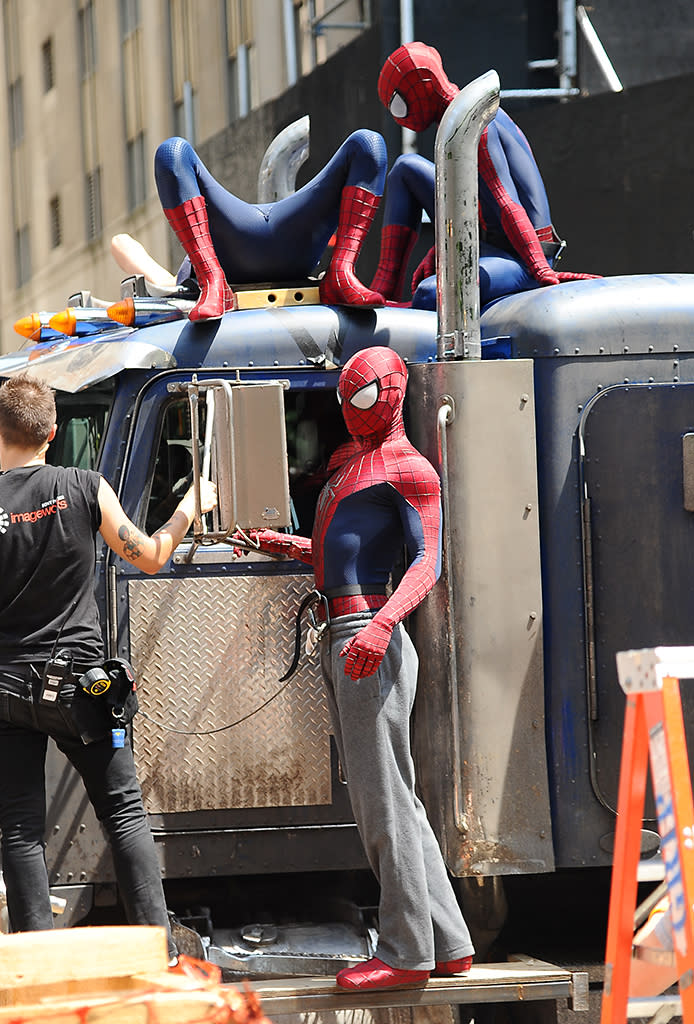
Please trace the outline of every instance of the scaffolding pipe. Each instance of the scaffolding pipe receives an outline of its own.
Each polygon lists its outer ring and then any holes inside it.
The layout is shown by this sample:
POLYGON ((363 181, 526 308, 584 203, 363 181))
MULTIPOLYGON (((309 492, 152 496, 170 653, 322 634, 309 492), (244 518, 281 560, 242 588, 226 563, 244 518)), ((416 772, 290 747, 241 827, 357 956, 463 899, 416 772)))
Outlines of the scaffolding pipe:
POLYGON ((575 0, 559 0, 559 87, 563 90, 569 90, 574 86, 577 73, 576 5, 575 0))
POLYGON ((583 5, 578 5, 576 12, 577 23, 583 34, 584 38, 592 53, 611 91, 616 92, 623 92, 623 86, 601 42, 583 5))
MULTIPOLYGON (((400 44, 403 45, 414 41, 414 15, 413 0, 400 0, 400 44)), ((416 134, 413 130, 402 125, 401 132, 401 149, 402 153, 412 153, 417 152, 416 134)))

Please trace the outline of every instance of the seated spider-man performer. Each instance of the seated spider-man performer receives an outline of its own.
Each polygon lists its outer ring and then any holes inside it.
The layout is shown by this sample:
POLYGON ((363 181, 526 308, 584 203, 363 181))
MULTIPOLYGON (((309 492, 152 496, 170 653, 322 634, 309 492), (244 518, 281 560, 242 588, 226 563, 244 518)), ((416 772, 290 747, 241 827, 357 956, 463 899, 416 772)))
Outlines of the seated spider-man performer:
MULTIPOLYGON (((588 278, 594 275, 555 272, 553 265, 561 244, 553 228, 544 184, 527 139, 512 119, 501 108, 482 134, 479 145, 480 297, 481 306, 500 296, 565 281, 588 278)), ((433 223, 435 214, 435 169, 432 162, 417 154, 399 156, 388 175, 379 265, 371 287, 389 299, 400 300, 408 261, 416 241, 423 208, 433 223)), ((402 45, 386 60, 378 80, 378 95, 397 123, 419 132, 440 121, 449 104, 460 91, 446 76, 438 50, 418 41, 402 45)), ((412 279, 413 307, 436 308, 435 251, 433 247, 417 268, 412 279)))
POLYGON ((417 653, 401 623, 434 586, 440 571, 440 482, 434 467, 409 443, 402 420, 407 373, 403 359, 389 348, 374 347, 356 354, 342 367, 337 393, 352 441, 341 447, 337 470, 321 490, 311 538, 263 530, 252 534, 261 551, 286 555, 312 565, 317 589, 328 599, 329 624, 320 641, 321 667, 341 762, 345 771, 355 818, 368 858, 380 885, 378 946, 374 958, 338 972, 337 984, 344 989, 388 988, 423 985, 431 974, 450 975, 469 971, 474 950, 436 839, 417 793, 409 734, 418 670, 417 653), (390 597, 386 596, 386 583, 405 545, 412 561, 390 597))
POLYGON ((192 321, 217 318, 238 306, 230 284, 294 281, 304 278, 315 268, 335 231, 336 239, 331 261, 320 283, 321 302, 375 307, 385 302, 380 295, 364 286, 355 276, 355 263, 382 196, 387 162, 384 139, 375 132, 360 130, 349 136, 326 165, 313 179, 293 194, 269 204, 250 204, 229 192, 214 179, 188 141, 174 136, 159 145, 155 157, 155 180, 165 215, 189 258, 202 294, 188 316, 192 321))

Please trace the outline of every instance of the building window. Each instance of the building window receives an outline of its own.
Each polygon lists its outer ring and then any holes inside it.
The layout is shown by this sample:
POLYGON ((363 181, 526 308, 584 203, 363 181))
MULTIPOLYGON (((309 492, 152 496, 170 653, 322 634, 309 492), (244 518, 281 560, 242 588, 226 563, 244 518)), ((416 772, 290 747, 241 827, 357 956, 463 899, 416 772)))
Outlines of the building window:
POLYGON ((136 138, 127 142, 127 178, 129 211, 131 212, 146 200, 146 170, 144 133, 140 132, 136 138))
POLYGON ((87 240, 92 241, 101 235, 103 226, 102 219, 101 176, 101 168, 96 168, 86 174, 85 185, 87 240))
POLYGON ((120 0, 120 19, 121 39, 124 40, 139 27, 141 18, 140 9, 140 0, 120 0))
POLYGON ((250 54, 253 43, 253 27, 252 6, 249 0, 226 0, 225 8, 227 35, 227 70, 230 119, 245 117, 251 108, 251 91, 250 54))
POLYGON ((62 223, 60 198, 56 195, 51 198, 49 202, 50 240, 51 248, 55 249, 62 243, 62 223))
POLYGON ((175 132, 195 144, 195 84, 197 77, 197 32, 196 11, 192 0, 170 0, 169 15, 169 25, 172 63, 171 70, 173 93, 173 108, 175 132))
POLYGON ((95 71, 97 60, 96 37, 93 0, 89 0, 78 10, 78 26, 80 69, 82 79, 86 78, 95 71))
POLYGON ((16 147, 23 141, 24 135, 23 85, 22 77, 19 77, 9 85, 9 110, 10 126, 9 124, 11 146, 16 147))
POLYGON ((30 241, 29 226, 25 225, 15 231, 15 250, 16 282, 17 288, 21 287, 29 281, 31 276, 31 264, 30 241))
POLYGON ((49 92, 55 85, 54 48, 54 44, 53 37, 50 37, 44 41, 41 51, 43 74, 43 87, 44 93, 49 92))

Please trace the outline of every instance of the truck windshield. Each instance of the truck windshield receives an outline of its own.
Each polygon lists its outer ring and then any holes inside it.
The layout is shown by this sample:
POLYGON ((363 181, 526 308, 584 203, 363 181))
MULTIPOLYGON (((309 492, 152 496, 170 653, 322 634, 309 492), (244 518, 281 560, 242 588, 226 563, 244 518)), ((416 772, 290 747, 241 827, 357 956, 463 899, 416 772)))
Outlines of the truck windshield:
POLYGON ((56 392, 57 423, 57 433, 47 452, 47 462, 54 465, 75 466, 86 469, 93 469, 97 467, 102 439, 113 396, 114 387, 112 382, 107 381, 77 394, 71 394, 64 392, 56 392))

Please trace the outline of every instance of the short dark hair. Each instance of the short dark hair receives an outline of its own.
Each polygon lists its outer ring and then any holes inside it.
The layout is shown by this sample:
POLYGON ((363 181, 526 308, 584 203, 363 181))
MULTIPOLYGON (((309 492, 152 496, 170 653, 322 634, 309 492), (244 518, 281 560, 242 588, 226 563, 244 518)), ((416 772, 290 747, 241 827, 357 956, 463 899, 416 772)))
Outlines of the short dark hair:
POLYGON ((46 441, 56 421, 56 409, 53 391, 45 382, 26 373, 21 373, 5 381, 0 387, 0 433, 5 443, 12 446, 28 448, 34 446, 38 448, 46 441))

